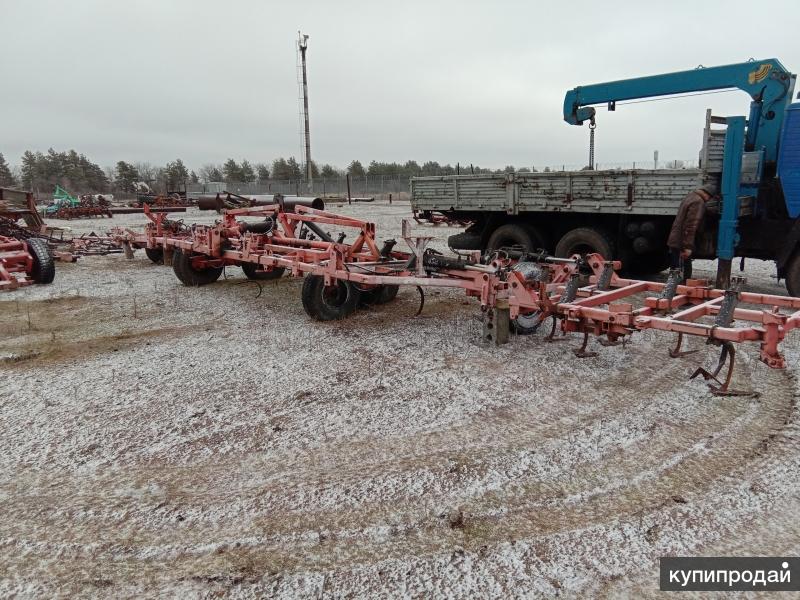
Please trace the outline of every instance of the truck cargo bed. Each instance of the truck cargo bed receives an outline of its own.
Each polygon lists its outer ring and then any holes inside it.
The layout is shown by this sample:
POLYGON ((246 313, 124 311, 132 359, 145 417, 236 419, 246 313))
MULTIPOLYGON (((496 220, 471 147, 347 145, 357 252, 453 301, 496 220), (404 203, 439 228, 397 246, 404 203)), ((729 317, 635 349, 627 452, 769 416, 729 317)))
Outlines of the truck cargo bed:
POLYGON ((411 182, 411 207, 418 211, 499 211, 509 214, 566 211, 578 213, 674 215, 681 200, 691 191, 702 185, 706 171, 701 169, 661 170, 626 170, 543 172, 482 175, 457 175, 413 178, 411 182))

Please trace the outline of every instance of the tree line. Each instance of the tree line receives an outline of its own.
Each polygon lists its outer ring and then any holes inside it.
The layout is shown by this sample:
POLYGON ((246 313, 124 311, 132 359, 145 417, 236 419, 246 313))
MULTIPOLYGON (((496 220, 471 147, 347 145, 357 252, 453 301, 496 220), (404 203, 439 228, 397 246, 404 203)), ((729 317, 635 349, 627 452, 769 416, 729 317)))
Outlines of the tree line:
MULTIPOLYGON (((92 192, 131 192, 138 181, 146 183, 155 190, 165 192, 181 190, 186 184, 220 182, 251 183, 268 180, 305 180, 304 169, 295 157, 278 158, 269 163, 229 158, 222 164, 207 163, 197 170, 190 170, 180 158, 161 166, 145 162, 118 161, 114 167, 103 168, 75 150, 58 152, 51 148, 46 153, 27 151, 23 153, 18 166, 12 168, 0 153, 0 186, 52 192, 57 185, 79 193, 92 192)), ((536 170, 529 168, 516 169, 512 166, 496 170, 482 168, 472 165, 443 165, 435 161, 419 162, 410 160, 403 163, 371 161, 365 167, 360 160, 352 160, 345 169, 329 164, 317 165, 313 160, 310 165, 312 178, 336 179, 348 174, 354 177, 389 177, 396 178, 473 173, 478 174, 536 170)))

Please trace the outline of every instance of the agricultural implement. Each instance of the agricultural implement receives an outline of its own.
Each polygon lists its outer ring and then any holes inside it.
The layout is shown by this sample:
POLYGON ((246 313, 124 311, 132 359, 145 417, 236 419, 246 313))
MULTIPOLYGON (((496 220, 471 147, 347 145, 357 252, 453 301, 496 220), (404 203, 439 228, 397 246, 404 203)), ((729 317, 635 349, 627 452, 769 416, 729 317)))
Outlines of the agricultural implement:
POLYGON ((89 218, 101 216, 113 217, 110 207, 110 202, 101 195, 92 196, 88 195, 78 198, 72 195, 67 191, 57 185, 54 194, 53 203, 45 208, 45 214, 52 218, 71 220, 77 218, 89 218))
POLYGON ((146 254, 151 261, 157 264, 164 264, 164 240, 168 237, 175 239, 187 237, 191 234, 191 230, 180 220, 169 219, 166 212, 157 212, 145 203, 142 211, 149 220, 143 232, 137 232, 130 229, 117 227, 110 230, 106 240, 112 248, 116 248, 120 252, 124 252, 127 258, 132 258, 135 249, 144 249, 146 254))
POLYGON ((720 349, 720 362, 712 372, 700 368, 692 375, 705 377, 715 395, 737 395, 745 393, 730 388, 738 342, 760 343, 760 359, 771 368, 786 367, 779 347, 786 334, 800 325, 800 298, 741 291, 743 281, 735 278, 729 290, 713 289, 706 280, 691 279, 682 284, 678 270, 671 271, 666 282, 643 281, 619 277, 620 261, 607 261, 598 254, 561 258, 507 247, 482 256, 475 252, 453 258, 426 247, 432 238, 412 236, 408 221, 403 222, 403 238, 412 251, 395 251, 396 239, 377 244, 374 224, 301 205, 288 208, 276 205, 227 210, 214 226, 195 225, 177 237, 165 230, 151 242, 160 244, 165 263, 171 263, 178 279, 187 285, 204 285, 217 281, 226 265, 240 266, 250 279, 276 279, 287 271, 294 276, 305 276, 301 300, 308 315, 317 320, 343 319, 353 313, 360 305, 386 303, 395 297, 400 285, 415 286, 424 304, 424 289, 434 287, 463 288, 467 295, 478 299, 484 316, 483 335, 488 342, 507 343, 510 330, 522 335, 532 333, 550 319, 551 330, 544 340, 551 342, 566 339, 566 333, 582 334, 582 344, 573 351, 580 358, 596 355, 587 348, 591 336, 604 346, 617 346, 638 331, 653 330, 676 333, 677 343, 668 355, 676 358, 690 353, 681 348, 685 336, 700 337, 720 349), (327 225, 355 230, 355 239, 347 244, 343 232, 335 239, 324 230, 327 225), (239 217, 261 217, 260 223, 240 221, 239 217))
POLYGON ((35 283, 47 284, 53 281, 55 273, 53 260, 49 253, 46 242, 37 238, 22 240, 5 236, 0 236, 0 291, 7 291, 35 283))

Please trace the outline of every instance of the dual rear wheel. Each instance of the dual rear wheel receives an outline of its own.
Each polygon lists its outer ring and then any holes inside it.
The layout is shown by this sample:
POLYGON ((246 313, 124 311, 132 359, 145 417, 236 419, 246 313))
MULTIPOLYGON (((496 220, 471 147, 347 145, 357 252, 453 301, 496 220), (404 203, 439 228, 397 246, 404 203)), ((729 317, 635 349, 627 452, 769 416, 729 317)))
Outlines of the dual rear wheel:
POLYGON ((313 275, 307 275, 304 279, 301 293, 303 306, 307 314, 315 320, 327 321, 344 319, 353 313, 361 305, 384 304, 389 302, 395 298, 400 286, 392 285, 380 285, 367 290, 361 290, 351 282, 343 280, 336 280, 326 287, 323 276, 313 275))

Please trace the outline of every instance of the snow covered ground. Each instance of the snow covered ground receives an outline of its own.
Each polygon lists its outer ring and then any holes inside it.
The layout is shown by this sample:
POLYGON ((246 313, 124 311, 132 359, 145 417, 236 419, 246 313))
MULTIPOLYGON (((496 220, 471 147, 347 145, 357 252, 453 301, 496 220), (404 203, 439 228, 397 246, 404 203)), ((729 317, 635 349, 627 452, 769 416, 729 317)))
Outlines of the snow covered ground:
MULTIPOLYGON (((666 355, 673 338, 657 333, 638 334, 624 347, 605 348, 591 342, 599 356, 579 361, 571 352, 579 340, 547 344, 540 333, 497 347, 482 344, 478 306, 457 291, 428 292, 423 315, 413 318, 419 302, 415 289, 402 289, 395 303, 360 311, 344 323, 310 322, 299 301, 300 281, 287 277, 259 288, 234 267, 215 285, 194 289, 180 285, 169 267, 152 265, 140 251, 132 262, 118 254, 59 265, 55 283, 0 295, 0 596, 37 597, 205 597, 222 593, 237 597, 413 597, 657 596, 659 555, 796 555, 800 550, 800 444, 796 401, 800 335, 786 340, 787 371, 771 370, 757 360, 756 347, 743 347, 734 386, 761 391, 760 398, 714 398, 701 380, 687 380, 698 363, 713 364, 717 354, 698 340, 689 341, 700 352, 675 361, 666 355)), ((408 203, 329 206, 331 210, 376 221, 380 238, 398 237, 408 203)), ((144 224, 141 214, 63 223, 78 233, 144 224)), ((768 263, 747 263, 749 289, 785 294, 768 263)), ((453 228, 420 228, 443 250, 453 228)), ((211 222, 216 215, 190 210, 186 222, 211 222)), ((697 262, 695 271, 713 273, 714 264, 697 262)))

